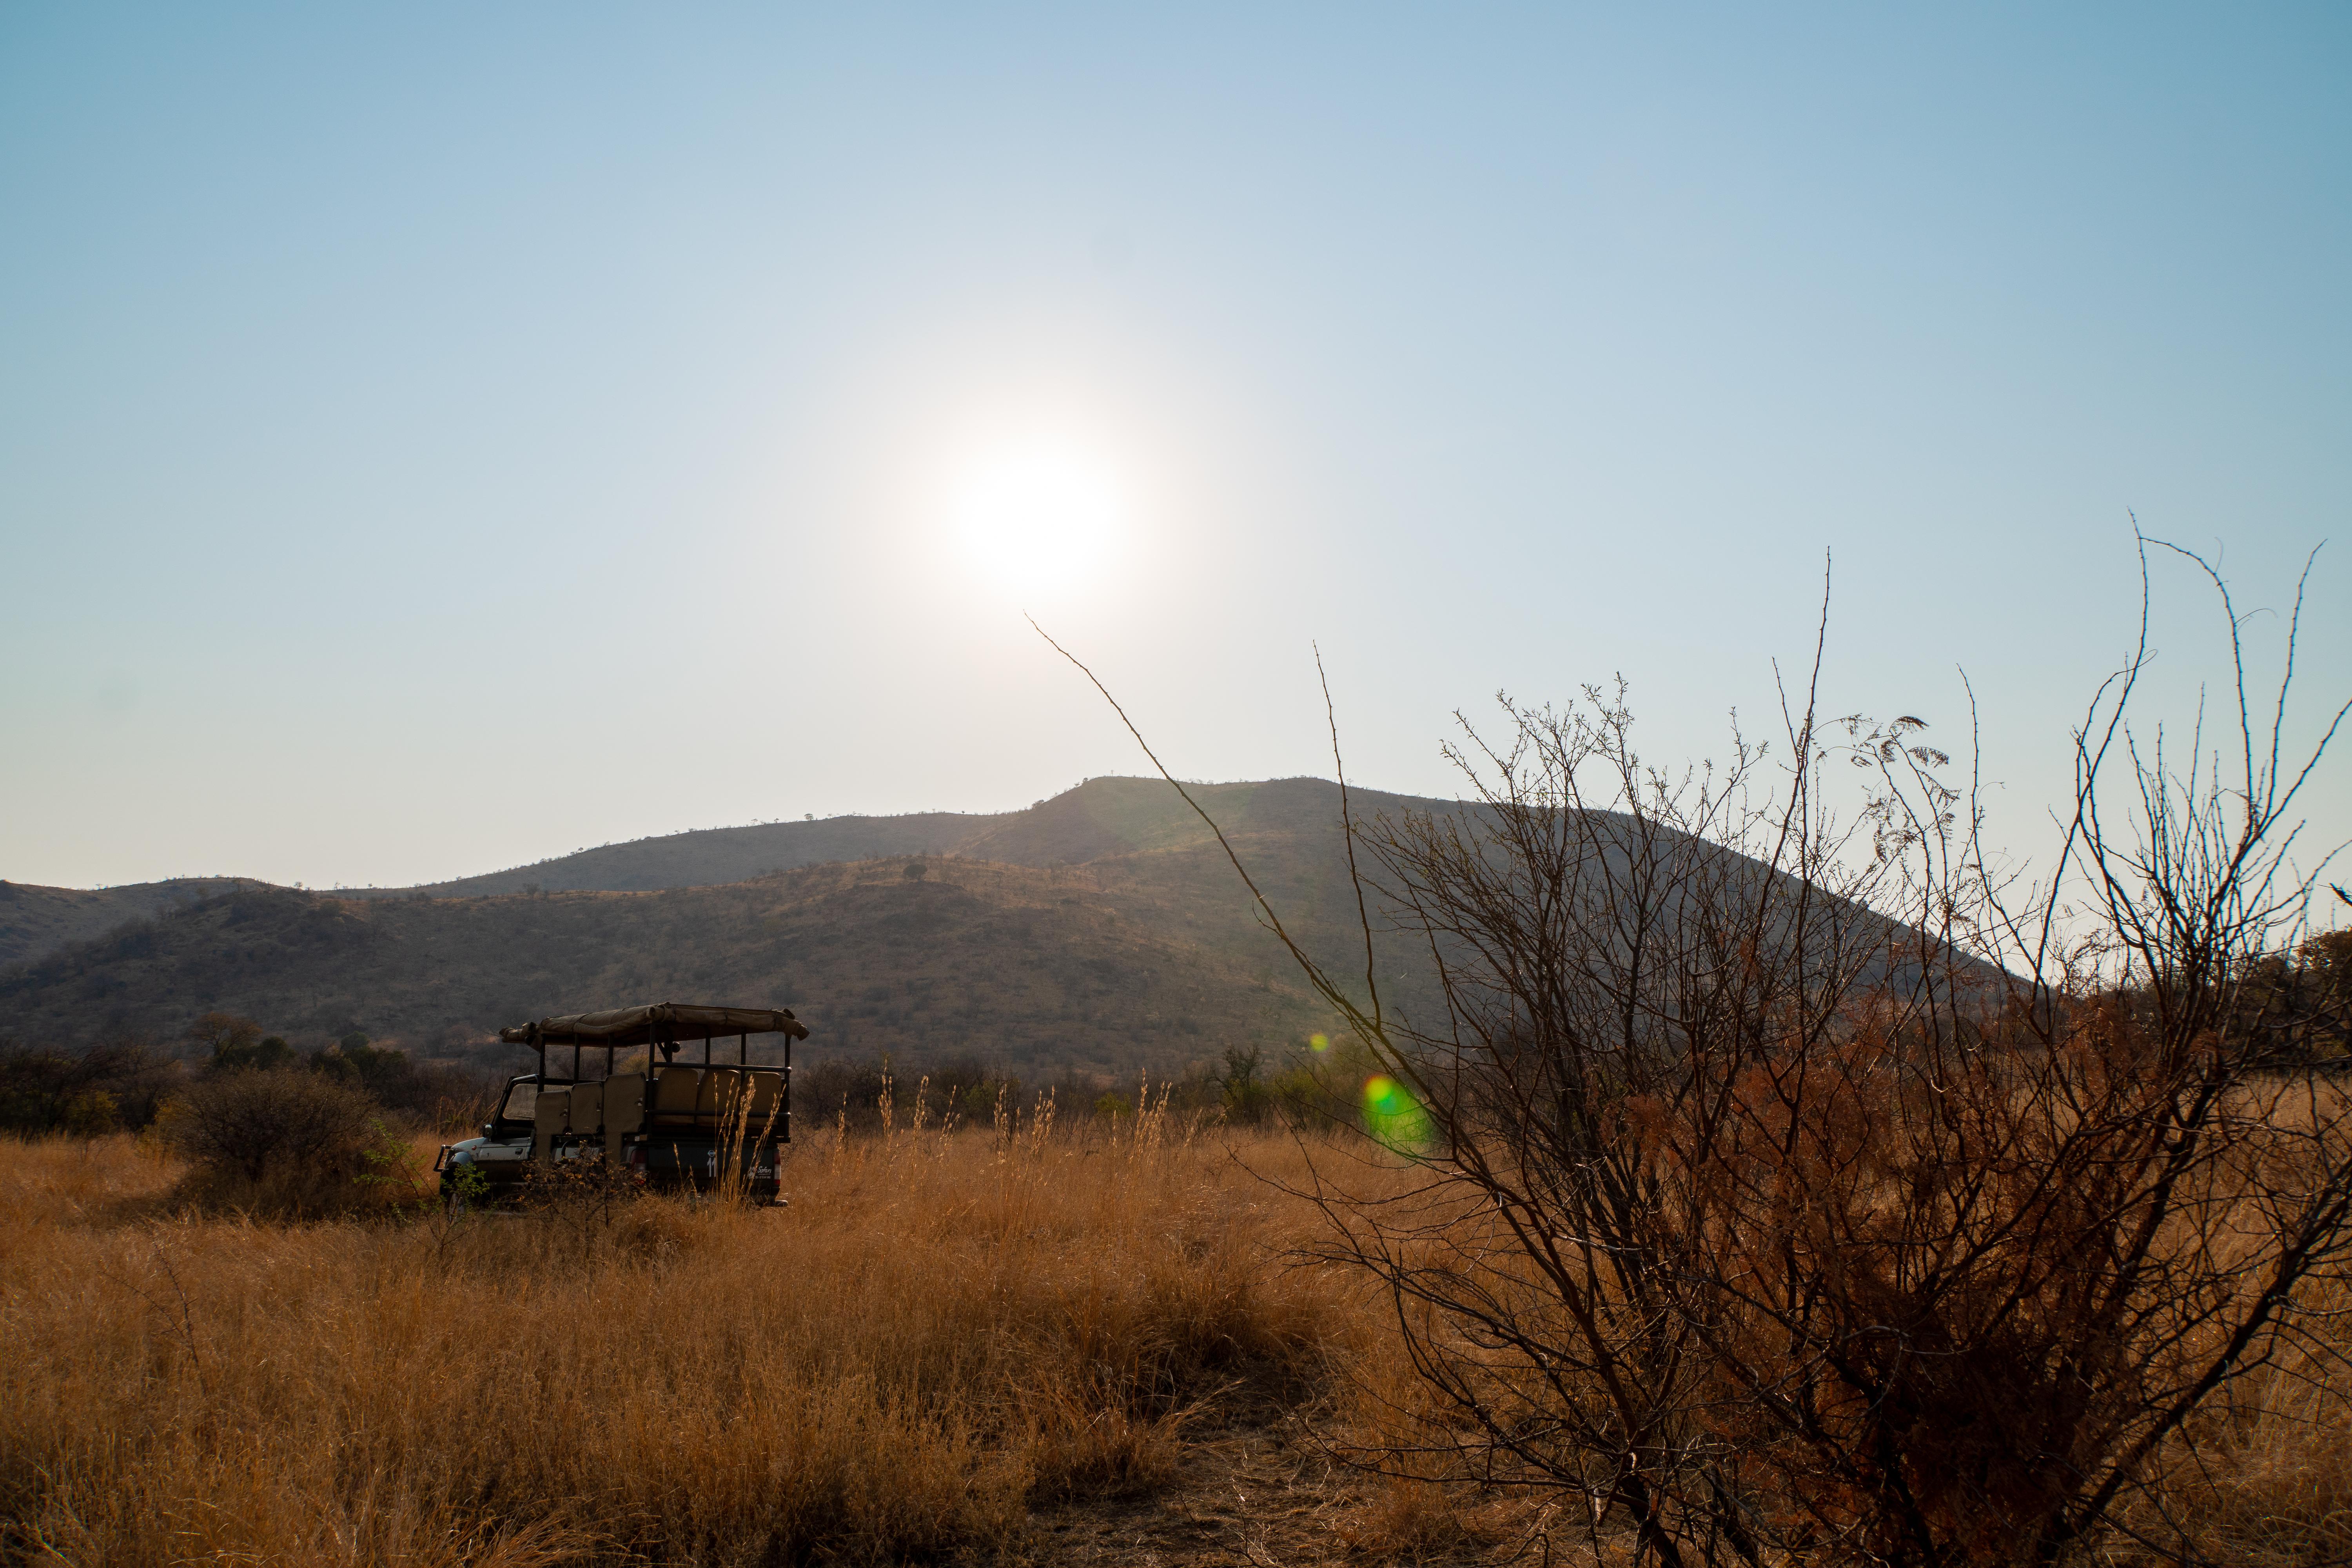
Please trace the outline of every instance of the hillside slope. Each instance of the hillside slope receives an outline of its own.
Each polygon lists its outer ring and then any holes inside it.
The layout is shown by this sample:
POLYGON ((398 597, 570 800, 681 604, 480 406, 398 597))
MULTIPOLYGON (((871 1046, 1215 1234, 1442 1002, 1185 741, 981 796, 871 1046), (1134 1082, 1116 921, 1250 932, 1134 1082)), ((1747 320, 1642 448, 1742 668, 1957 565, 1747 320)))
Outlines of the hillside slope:
MULTIPOLYGON (((289 1037, 320 1042, 355 1028, 431 1055, 475 1052, 501 1026, 551 1014, 667 999, 793 1005, 816 1032, 814 1046, 892 1052, 909 1064, 967 1049, 1033 1069, 1117 1070, 1213 1058, 1223 1046, 1291 1039, 1328 1023, 1210 831, 1162 780, 1099 779, 1019 814, 840 819, 709 832, 607 847, 525 869, 542 889, 456 897, 436 889, 363 897, 241 885, 181 910, 164 910, 0 974, 0 1036, 65 1046, 124 1036, 168 1041, 206 1010, 243 1012, 289 1037), (848 847, 878 851, 864 858, 733 877, 740 865, 848 847)), ((1193 786, 1297 942, 1355 992, 1366 960, 1334 784, 1297 779, 1193 786)), ((1386 1009, 1433 1024, 1444 1011, 1426 948, 1376 929, 1372 966, 1386 1009)), ((1359 822, 1407 807, 1457 813, 1472 806, 1356 791, 1359 822)), ((11 889, 55 924, 45 889, 11 889)), ((518 870, 450 886, 499 885, 518 870)))
POLYGON ((357 900, 277 889, 237 890, 0 976, 0 1016, 20 1039, 66 1044, 125 1034, 167 1038, 209 1007, 247 1014, 300 1042, 357 1027, 432 1055, 480 1054, 496 1027, 553 1013, 665 998, 794 1007, 813 1026, 812 1048, 893 1053, 910 1065, 963 1050, 1033 1070, 1123 1071, 1210 1057, 1223 1045, 1293 1037, 1314 1026, 1316 1012, 1297 986, 1229 942, 1202 943, 1172 930, 1162 900, 1128 879, 934 858, 856 864, 814 868, 720 887, 632 893, 583 892, 462 900, 357 900))
MULTIPOLYGON (((328 895, 247 884, 181 910, 153 901, 147 914, 0 975, 0 1034, 68 1045, 110 1037, 175 1037, 202 1011, 247 1013, 278 1032, 322 1039, 355 1028, 436 1055, 478 1048, 498 1027, 535 1016, 667 996, 796 1005, 824 1041, 913 1059, 968 1048, 1029 1065, 1107 1069, 1211 1058, 1225 1045, 1304 1034, 1318 1021, 1286 955, 1264 930, 1215 838, 1162 780, 1099 779, 1024 813, 778 824, 642 841, 433 889, 328 895), (921 930, 911 947, 872 910, 893 900, 921 930), (774 871, 779 859, 854 851, 863 858, 774 871), (502 890, 451 897, 451 887, 502 890)), ((1332 896, 1346 876, 1334 784, 1307 779, 1198 787, 1298 933, 1350 971, 1360 968, 1350 897, 1332 896)), ((45 908, 98 895, 26 889, 18 907, 45 908)))
MULTIPOLYGON (((467 898, 561 891, 640 891, 729 884, 804 866, 897 857, 945 855, 1034 868, 1081 864, 1109 855, 1213 843, 1207 830, 1164 780, 1102 777, 1024 811, 1000 814, 924 813, 886 817, 850 816, 695 831, 596 847, 527 866, 412 888, 334 889, 331 896, 354 900, 467 898)), ((0 969, 43 957, 68 944, 231 888, 268 885, 242 879, 182 879, 89 891, 0 881, 0 969)), ((1189 786, 1226 827, 1236 830, 1276 828, 1325 834, 1337 846, 1338 789, 1323 780, 1295 779, 1189 786)), ((1360 790, 1360 809, 1442 804, 1360 790)))
MULTIPOLYGON (((467 897, 539 891, 630 891, 726 884, 804 866, 899 856, 946 855, 1007 864, 1043 867, 1085 863, 1109 855, 1213 843, 1208 830, 1164 779, 1102 776, 1022 811, 995 814, 920 813, 897 816, 848 816, 693 831, 595 847, 522 867, 416 888, 341 890, 346 898, 467 897)), ((1188 785, 1194 797, 1226 828, 1337 829, 1339 788, 1324 780, 1297 779, 1188 785)), ((1441 803, 1358 790, 1359 806, 1368 811, 1407 805, 1426 808, 1441 803)))
MULTIPOLYGON (((1022 812, 993 814, 922 813, 896 816, 849 816, 694 831, 591 848, 530 865, 413 888, 334 889, 332 896, 353 900, 467 898, 561 891, 640 891, 729 884, 807 866, 894 857, 947 855, 1038 867, 1071 864, 1150 847, 1209 841, 1206 832, 1164 781, 1104 777, 1022 812)), ((43 958, 66 946, 230 889, 269 886, 243 878, 171 880, 93 890, 0 881, 0 970, 43 958)), ((1222 813, 1265 791, 1306 793, 1318 808, 1336 814, 1337 788, 1310 779, 1194 787, 1222 813)))
POLYGON ((542 891, 633 891, 730 884, 775 871, 814 865, 896 856, 945 854, 1003 817, 947 813, 924 813, 886 817, 850 816, 693 831, 595 847, 531 865, 415 888, 341 890, 343 898, 380 900, 421 894, 439 898, 461 898, 542 891))
POLYGON ((62 889, 0 880, 0 971, 43 957, 69 944, 96 938, 129 921, 142 920, 237 887, 260 887, 266 884, 226 878, 177 879, 98 889, 62 889))

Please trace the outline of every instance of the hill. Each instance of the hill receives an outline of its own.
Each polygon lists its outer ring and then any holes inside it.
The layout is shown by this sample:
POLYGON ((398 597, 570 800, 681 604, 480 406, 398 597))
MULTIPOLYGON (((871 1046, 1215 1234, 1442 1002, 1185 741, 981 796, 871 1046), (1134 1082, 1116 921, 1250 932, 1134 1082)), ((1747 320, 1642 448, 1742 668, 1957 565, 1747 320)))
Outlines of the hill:
MULTIPOLYGON (((894 857, 939 855, 1040 868, 1084 863, 1109 855, 1212 844, 1207 829, 1162 779, 1102 776, 1023 811, 996 814, 922 813, 894 816, 849 816, 692 831, 600 847, 518 868, 413 888, 338 890, 344 898, 467 897, 545 891, 635 891, 728 884, 804 866, 894 857)), ((1227 830, 1331 831, 1337 848, 1338 789, 1328 782, 1305 779, 1187 785, 1227 830)), ((1354 790, 1367 810, 1439 806, 1442 803, 1354 790)))
POLYGON ((343 898, 381 899, 421 894, 443 899, 559 891, 635 891, 730 884, 781 869, 894 856, 946 854, 1002 816, 927 813, 882 817, 853 816, 686 832, 591 848, 527 866, 414 888, 341 890, 343 898))
POLYGON ((434 1055, 483 1055, 497 1026, 553 1013, 665 996, 795 1007, 816 1030, 810 1045, 919 1062, 964 1051, 1032 1069, 1118 1072, 1202 1057, 1215 1044, 1304 1031, 1313 1013, 1301 993, 1245 959, 1172 932, 1158 900, 1129 885, 1108 890, 1082 873, 934 859, 835 864, 720 887, 635 893, 574 892, 463 900, 354 900, 282 889, 237 889, 0 978, 0 1013, 25 1039, 64 1042, 111 1034, 171 1035, 209 1007, 246 1014, 290 1037, 328 1037, 355 1026, 434 1055))
POLYGON ((0 971, 43 957, 68 945, 98 937, 126 923, 194 903, 233 888, 267 886, 240 878, 176 879, 100 889, 61 889, 0 880, 0 971))
MULTIPOLYGON (((181 907, 166 907, 0 974, 0 1033, 64 1045, 123 1035, 168 1039, 207 1009, 244 1013, 292 1037, 324 1038, 356 1028, 432 1055, 478 1053, 498 1026, 551 1013, 667 996, 794 1006, 817 1031, 811 1046, 889 1052, 912 1064, 962 1051, 1034 1068, 1116 1071, 1213 1058, 1224 1045, 1291 1039, 1318 1026, 1320 1013, 1255 915, 1214 839, 1162 781, 1104 778, 1020 814, 850 819, 723 830, 609 847, 462 883, 359 897, 240 884, 181 907), (734 877, 742 866, 846 847, 887 852, 734 877), (501 885, 504 878, 540 887, 453 897, 447 887, 501 885)), ((1345 962, 1353 936, 1334 784, 1292 780, 1200 789, 1270 894, 1313 943, 1345 962)))
MULTIPOLYGON (((848 818, 700 832, 612 847, 434 888, 323 894, 242 882, 156 898, 151 911, 0 973, 0 1036, 67 1047, 109 1038, 173 1039, 206 1010, 239 1012, 303 1045, 360 1030, 425 1055, 510 1059, 490 1043, 498 1027, 548 1015, 669 998, 793 1006, 814 1030, 812 1048, 890 1053, 910 1067, 966 1052, 1034 1071, 1122 1072, 1213 1059, 1225 1046, 1292 1041, 1327 1022, 1279 944, 1266 932, 1215 838, 1163 781, 1106 777, 1015 814, 848 818)), ((1362 973, 1362 940, 1332 783, 1297 779, 1194 786, 1295 936, 1336 975, 1362 973)), ((1385 1005, 1408 1016, 1440 1017, 1444 1007, 1425 951, 1378 933, 1375 962, 1385 1005)), ((0 935, 26 950, 74 920, 95 921, 97 895, 12 887, 0 935)), ((1359 815, 1475 807, 1355 791, 1359 815)))

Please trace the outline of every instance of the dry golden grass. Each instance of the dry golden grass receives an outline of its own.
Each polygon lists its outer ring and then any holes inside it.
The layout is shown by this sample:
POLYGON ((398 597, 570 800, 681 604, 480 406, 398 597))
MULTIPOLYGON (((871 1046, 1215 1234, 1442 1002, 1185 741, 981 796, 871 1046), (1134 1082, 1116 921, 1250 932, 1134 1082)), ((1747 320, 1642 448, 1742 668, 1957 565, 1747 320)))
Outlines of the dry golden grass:
POLYGON ((649 1199, 620 1205, 609 1226, 584 1211, 286 1227, 167 1212, 176 1168, 124 1139, 0 1145, 9 1203, 0 1226, 0 1516, 12 1558, 124 1565, 197 1562, 516 1564, 581 1561, 765 1563, 816 1556, 876 1561, 1020 1553, 1031 1505, 1148 1489, 1171 1478, 1187 1417, 1218 1397, 1310 1388, 1334 1344, 1366 1323, 1344 1279, 1277 1267, 1272 1256, 1302 1219, 1207 1141, 1149 1150, 1053 1143, 1004 1155, 984 1133, 800 1151, 782 1212, 649 1199))
MULTIPOLYGON (((284 1226, 173 1210, 180 1167, 126 1138, 0 1145, 0 1561, 158 1566, 188 1563, 449 1564, 1108 1560, 1460 1562, 1535 1550, 1559 1563, 1617 1562, 1631 1545, 1581 1510, 1432 1482, 1350 1477, 1317 1459, 1318 1442, 1427 1444, 1409 1370, 1390 1352, 1387 1311, 1352 1278, 1288 1266, 1287 1253, 1317 1234, 1313 1213, 1258 1178, 1298 1176, 1300 1150, 1284 1138, 1153 1140, 1006 1147, 984 1130, 801 1147, 782 1212, 657 1200, 509 1215, 284 1226)), ((2342 1373, 2317 1357, 2264 1378, 2204 1426, 2199 1463, 2176 1455, 2162 1497, 2211 1560, 2278 1566, 2342 1561, 2352 1549, 2352 1455, 2342 1373)))
MULTIPOLYGON (((2137 1524, 2161 1539, 2167 1521, 2182 1531, 2204 1561, 2262 1568, 2309 1568, 2352 1560, 2352 1404, 2342 1367, 2298 1356, 2276 1372, 2258 1376, 2229 1407, 2211 1412, 2202 1423, 2196 1451, 2176 1451, 2156 1495, 2136 1512, 2137 1524)), ((2113 1554, 2116 1561, 2133 1561, 2132 1552, 2119 1548, 2113 1554)))

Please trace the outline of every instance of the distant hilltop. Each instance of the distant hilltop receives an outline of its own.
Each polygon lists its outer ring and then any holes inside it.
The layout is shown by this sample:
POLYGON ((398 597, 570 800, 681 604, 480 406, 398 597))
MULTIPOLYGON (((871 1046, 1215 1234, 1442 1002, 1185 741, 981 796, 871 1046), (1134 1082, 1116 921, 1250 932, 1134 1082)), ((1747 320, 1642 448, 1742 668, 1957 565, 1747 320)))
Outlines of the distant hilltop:
MULTIPOLYGON (((908 855, 947 855, 1038 867, 1076 864, 1110 853, 1206 838, 1206 831, 1164 780, 1102 776, 1022 811, 990 814, 932 812, 885 816, 848 816, 682 832, 591 848, 524 866, 413 887, 318 889, 338 899, 467 898, 559 891, 645 891, 724 885, 800 867, 908 855)), ((0 969, 39 959, 67 945, 103 934, 129 920, 147 918, 233 889, 273 887, 255 878, 184 878, 92 890, 0 881, 0 969)), ((1337 796, 1336 787, 1319 779, 1187 785, 1215 814, 1239 810, 1248 818, 1262 793, 1337 796)), ((1355 792, 1367 801, 1435 805, 1409 797, 1355 792)))
MULTIPOLYGON (((584 850, 539 864, 411 889, 315 891, 222 877, 89 891, 0 884, 0 1038, 68 1046, 113 1038, 171 1042, 208 1010, 242 1014, 299 1044, 360 1031, 426 1056, 497 1058, 496 1030, 539 1016, 667 999, 793 1008, 813 1029, 810 1048, 890 1054, 910 1070, 961 1052, 1038 1071, 1118 1073, 1213 1060, 1228 1047, 1279 1048, 1332 1023, 1257 911, 1211 831, 1164 780, 1106 776, 1015 813, 839 817, 690 832, 584 850)), ((1186 786, 1225 833, 1297 941, 1347 984, 1365 972, 1365 952, 1335 783, 1296 778, 1186 786)), ((1385 928, 1374 898, 1374 951, 1383 1006, 1409 1017, 1442 1018, 1446 1005, 1426 947, 1385 928)), ((1358 823, 1408 810, 1477 816, 1478 805, 1351 789, 1358 823)))
POLYGON ((100 889, 63 889, 0 880, 0 971, 43 957, 68 945, 99 936, 130 921, 151 917, 241 888, 262 888, 269 885, 251 879, 221 877, 179 879, 100 889))
MULTIPOLYGON (((811 1048, 843 1046, 914 1064, 954 1051, 1103 1073, 1213 1057, 1226 1045, 1276 1044, 1323 1026, 1321 1010, 1255 913, 1212 833, 1163 780, 1102 777, 1016 813, 840 817, 692 832, 585 850, 530 866, 411 889, 318 891, 227 879, 86 891, 11 886, 0 906, 0 939, 16 965, 0 973, 0 1036, 68 1045, 116 1037, 169 1041, 206 1010, 237 1012, 290 1037, 359 1029, 428 1054, 478 1054, 496 1028, 538 1016, 672 997, 795 1007, 815 1032, 811 1048)), ((1360 971, 1336 784, 1303 778, 1187 786, 1230 836, 1298 935, 1360 971)), ((1359 810, 1460 809, 1447 803, 1355 791, 1359 810)), ((1413 998, 1409 957, 1398 960, 1399 1001, 1413 998)))
MULTIPOLYGON (((1108 776, 1097 778, 1024 810, 992 814, 921 813, 890 816, 849 816, 685 832, 591 848, 527 866, 414 888, 341 890, 339 896, 460 898, 541 891, 640 891, 730 884, 778 870, 896 856, 935 855, 1040 868, 1082 864, 1106 856, 1206 843, 1209 831, 1163 779, 1108 776)), ((1186 786, 1228 831, 1292 830, 1337 823, 1337 787, 1326 780, 1297 778, 1186 786)), ((1369 810, 1405 806, 1446 808, 1446 803, 1353 789, 1369 810)))

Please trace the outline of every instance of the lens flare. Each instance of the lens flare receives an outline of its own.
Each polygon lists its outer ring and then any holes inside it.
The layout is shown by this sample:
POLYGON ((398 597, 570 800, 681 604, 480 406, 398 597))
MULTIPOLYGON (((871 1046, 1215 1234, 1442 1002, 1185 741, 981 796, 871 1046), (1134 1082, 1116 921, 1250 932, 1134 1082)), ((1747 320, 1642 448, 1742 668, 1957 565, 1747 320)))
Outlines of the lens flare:
POLYGON ((1419 1152, 1429 1142, 1429 1128, 1426 1115, 1407 1089, 1388 1075, 1374 1075, 1366 1080, 1362 1093, 1362 1112, 1366 1131, 1383 1145, 1401 1153, 1419 1152))
POLYGON ((1308 1043, 1312 1050, 1318 1053, 1328 1050, 1329 1044, 1328 1037, 1323 1034, 1318 1033, 1310 1036, 1308 1043))

